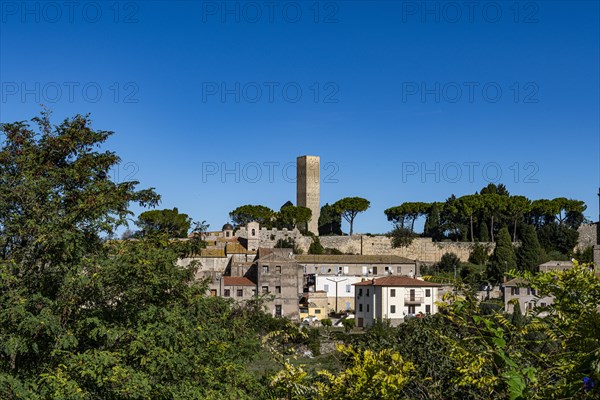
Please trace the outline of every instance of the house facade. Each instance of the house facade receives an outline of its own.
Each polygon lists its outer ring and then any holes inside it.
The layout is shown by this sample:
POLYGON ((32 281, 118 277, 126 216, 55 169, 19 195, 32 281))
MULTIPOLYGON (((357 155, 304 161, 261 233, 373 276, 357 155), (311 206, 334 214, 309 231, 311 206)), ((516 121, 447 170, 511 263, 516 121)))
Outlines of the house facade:
POLYGON ((303 267, 306 278, 306 288, 307 292, 322 291, 327 293, 329 312, 350 312, 355 310, 355 284, 369 278, 399 275, 414 276, 417 271, 416 261, 397 256, 386 255, 296 255, 295 259, 303 267))
POLYGON ((417 279, 401 276, 390 276, 374 279, 369 279, 355 284, 355 310, 356 326, 361 327, 372 326, 376 320, 389 320, 392 325, 397 325, 404 321, 405 317, 409 315, 426 314, 433 314, 437 312, 437 307, 435 303, 437 299, 437 290, 441 285, 417 279))
MULTIPOLYGON (((523 314, 530 312, 537 307, 544 307, 553 304, 554 296, 546 296, 540 297, 533 288, 531 288, 528 282, 518 278, 516 278, 503 283, 505 312, 512 313, 515 309, 515 304, 519 304, 520 309, 523 314)), ((539 272, 543 273, 551 271, 564 271, 575 267, 572 261, 549 261, 539 265, 539 272)))

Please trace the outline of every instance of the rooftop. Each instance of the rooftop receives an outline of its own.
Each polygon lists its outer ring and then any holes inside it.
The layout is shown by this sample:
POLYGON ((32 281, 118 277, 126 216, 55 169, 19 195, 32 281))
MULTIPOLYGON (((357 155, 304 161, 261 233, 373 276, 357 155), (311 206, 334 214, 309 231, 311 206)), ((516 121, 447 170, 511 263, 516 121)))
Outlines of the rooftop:
POLYGON ((388 264, 414 264, 416 261, 406 258, 393 255, 296 255, 295 258, 299 263, 306 264, 388 264))
POLYGON ((411 287, 438 287, 442 286, 439 284, 421 280, 402 276, 389 276, 385 277, 376 279, 371 279, 360 282, 353 285, 358 286, 388 286, 411 287))
POLYGON ((223 277, 224 281, 224 286, 256 286, 256 284, 249 279, 245 277, 229 276, 225 276, 223 277))

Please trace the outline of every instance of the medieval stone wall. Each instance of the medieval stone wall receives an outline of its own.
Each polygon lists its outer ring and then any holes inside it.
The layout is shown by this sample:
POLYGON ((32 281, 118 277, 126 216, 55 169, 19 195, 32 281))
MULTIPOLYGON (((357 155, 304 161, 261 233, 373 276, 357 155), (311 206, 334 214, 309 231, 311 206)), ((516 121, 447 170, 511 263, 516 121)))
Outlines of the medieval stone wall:
MULTIPOLYGON (((355 235, 351 236, 324 236, 320 237, 320 241, 324 248, 334 248, 344 253, 371 255, 386 255, 390 254, 404 257, 426 263, 434 263, 440 261, 442 255, 446 253, 453 253, 457 255, 461 261, 467 261, 474 244, 469 242, 433 242, 431 238, 415 238, 410 246, 401 248, 393 248, 391 244, 391 239, 385 236, 376 236, 355 235)), ((487 247, 490 255, 495 247, 495 243, 484 243, 487 247)), ((307 247, 300 247, 307 253, 310 240, 307 247)))
POLYGON ((591 224, 583 224, 578 228, 579 236, 578 242, 575 249, 582 250, 596 244, 597 242, 597 223, 591 224))

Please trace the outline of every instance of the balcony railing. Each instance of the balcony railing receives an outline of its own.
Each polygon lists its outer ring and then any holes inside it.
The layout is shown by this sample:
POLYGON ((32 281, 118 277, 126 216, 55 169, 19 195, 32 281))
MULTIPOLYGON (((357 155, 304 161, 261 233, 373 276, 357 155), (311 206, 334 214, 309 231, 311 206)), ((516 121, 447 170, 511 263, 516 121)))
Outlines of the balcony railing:
POLYGON ((412 295, 406 295, 404 299, 404 303, 407 304, 419 304, 423 303, 423 296, 419 296, 415 295, 411 296, 412 295))

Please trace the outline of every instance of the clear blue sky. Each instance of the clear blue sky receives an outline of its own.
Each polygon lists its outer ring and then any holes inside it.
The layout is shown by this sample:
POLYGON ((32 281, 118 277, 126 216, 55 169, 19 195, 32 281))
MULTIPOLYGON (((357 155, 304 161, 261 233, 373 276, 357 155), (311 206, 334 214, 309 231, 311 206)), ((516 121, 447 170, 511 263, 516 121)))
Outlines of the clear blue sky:
POLYGON ((297 155, 321 155, 322 168, 321 203, 347 196, 362 196, 371 200, 371 209, 356 219, 355 232, 386 232, 390 227, 382 210, 406 201, 434 201, 475 192, 490 181, 506 184, 510 192, 534 198, 571 197, 587 202, 586 216, 598 220, 597 192, 600 181, 599 27, 600 13, 598 1, 478 2, 470 9, 464 2, 356 1, 225 2, 197 1, 81 2, 72 8, 63 2, 0 1, 0 121, 28 120, 39 112, 41 103, 52 109, 57 120, 78 113, 92 113, 95 128, 116 131, 107 146, 122 157, 122 166, 114 172, 118 179, 136 178, 143 187, 155 187, 163 199, 161 207, 177 207, 197 220, 207 220, 214 229, 228 221, 228 212, 241 204, 263 204, 277 209, 288 200, 296 201, 293 163, 297 155))

